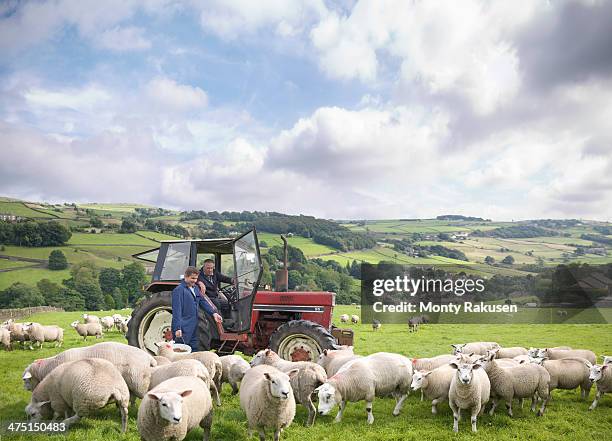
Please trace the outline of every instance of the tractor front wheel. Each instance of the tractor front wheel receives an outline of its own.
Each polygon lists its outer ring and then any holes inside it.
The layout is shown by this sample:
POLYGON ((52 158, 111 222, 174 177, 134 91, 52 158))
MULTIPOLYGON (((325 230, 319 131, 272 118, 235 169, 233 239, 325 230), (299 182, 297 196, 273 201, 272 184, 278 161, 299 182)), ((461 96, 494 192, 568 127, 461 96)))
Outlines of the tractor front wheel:
POLYGON ((161 341, 172 339, 171 325, 172 317, 172 303, 170 290, 156 293, 143 299, 139 306, 134 309, 128 325, 127 339, 129 344, 148 351, 153 354, 157 353, 155 343, 161 341))
POLYGON ((336 344, 335 338, 331 335, 329 331, 319 324, 305 320, 292 320, 278 327, 270 337, 269 345, 272 350, 278 353, 281 358, 291 361, 308 361, 317 362, 319 355, 326 349, 334 349, 336 344))

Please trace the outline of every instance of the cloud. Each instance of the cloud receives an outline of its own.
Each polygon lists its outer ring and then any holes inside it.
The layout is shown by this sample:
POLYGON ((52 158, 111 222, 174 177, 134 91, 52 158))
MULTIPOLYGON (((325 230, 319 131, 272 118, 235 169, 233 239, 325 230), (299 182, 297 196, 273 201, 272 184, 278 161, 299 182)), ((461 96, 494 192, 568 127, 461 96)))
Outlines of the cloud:
POLYGON ((137 27, 115 27, 104 31, 99 36, 96 43, 100 47, 111 50, 120 52, 138 50, 145 50, 151 48, 151 42, 144 37, 145 30, 137 27))
POLYGON ((162 108, 171 111, 183 111, 205 107, 208 102, 207 94, 201 88, 180 84, 170 78, 159 77, 151 80, 147 85, 146 92, 151 100, 162 108))

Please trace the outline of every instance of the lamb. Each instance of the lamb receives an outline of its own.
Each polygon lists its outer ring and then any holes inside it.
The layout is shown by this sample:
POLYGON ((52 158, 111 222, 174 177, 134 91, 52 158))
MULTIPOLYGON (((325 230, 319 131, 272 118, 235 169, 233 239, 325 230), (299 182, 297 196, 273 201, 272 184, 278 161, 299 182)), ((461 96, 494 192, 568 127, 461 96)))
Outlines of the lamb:
POLYGON ((204 430, 203 440, 207 441, 210 436, 213 417, 213 412, 211 396, 208 387, 198 378, 191 376, 182 376, 168 379, 147 393, 139 406, 137 418, 137 425, 141 438, 145 441, 165 441, 169 440, 180 441, 184 439, 189 431, 199 426, 204 430))
POLYGON ((68 428, 82 418, 114 401, 121 410, 122 432, 126 432, 127 428, 128 410, 130 396, 127 384, 119 372, 110 361, 102 359, 93 358, 69 362, 60 370, 55 370, 48 375, 38 387, 46 388, 50 399, 50 404, 56 418, 63 414, 67 418, 62 421, 68 428), (74 412, 74 416, 68 417, 70 412, 74 412))
POLYGON ((581 399, 588 397, 592 385, 589 379, 589 370, 585 363, 586 360, 581 358, 565 358, 557 360, 548 360, 544 358, 532 358, 530 362, 542 365, 549 373, 551 379, 549 385, 550 392, 555 389, 560 389, 571 390, 580 387, 581 391, 581 399))
POLYGON ((12 350, 11 343, 11 336, 10 332, 7 327, 1 327, 0 330, 0 342, 5 348, 8 351, 12 350))
POLYGON ((221 385, 224 383, 229 383, 232 388, 232 394, 238 394, 238 383, 241 381, 244 374, 250 367, 249 363, 241 357, 237 355, 228 355, 220 357, 222 368, 221 385))
POLYGON ((489 412, 492 416, 500 399, 505 400, 508 413, 509 416, 513 417, 512 406, 512 399, 517 398, 520 400, 531 397, 532 401, 531 410, 535 411, 538 396, 543 402, 537 415, 542 417, 550 397, 549 389, 550 375, 544 367, 534 364, 528 363, 510 367, 503 367, 500 360, 495 359, 495 354, 491 353, 481 361, 490 381, 492 406, 489 412))
POLYGON ((359 316, 357 315, 351 315, 351 321, 354 325, 355 324, 359 323, 359 316))
POLYGON ((580 349, 566 350, 564 349, 546 348, 539 349, 537 357, 542 358, 547 358, 550 360, 556 360, 566 358, 582 358, 588 360, 591 364, 595 364, 597 357, 593 352, 589 350, 580 349))
POLYGON ((84 323, 100 323, 100 319, 99 317, 94 315, 90 315, 85 313, 86 314, 83 314, 84 323))
POLYGON ((294 395, 291 385, 290 380, 298 374, 298 369, 293 369, 286 374, 272 366, 266 365, 259 365, 248 370, 244 375, 240 390, 240 406, 246 412, 250 438, 254 429, 258 430, 260 441, 265 440, 265 429, 274 429, 274 440, 279 441, 281 431, 286 428, 292 423, 295 416, 296 406, 294 395))
POLYGON ((157 363, 157 366, 161 366, 166 365, 172 363, 168 358, 161 356, 153 356, 157 363))
POLYGON ((432 370, 416 370, 412 377, 411 387, 413 391, 421 389, 422 393, 428 400, 432 400, 432 414, 437 415, 437 406, 440 402, 448 400, 448 395, 452 378, 456 372, 447 364, 437 367, 432 370))
POLYGON ((443 354, 445 355, 441 355, 429 358, 413 358, 412 361, 413 371, 430 371, 439 367, 446 365, 452 361, 456 358, 456 356, 443 354))
POLYGON ((128 320, 123 320, 118 323, 119 324, 115 323, 115 324, 120 332, 125 335, 128 331, 128 320))
POLYGON ((471 417, 472 431, 477 433, 477 416, 483 412, 484 408, 490 397, 490 382, 488 376, 481 367, 480 362, 471 363, 466 360, 458 360, 450 363, 451 367, 456 370, 451 380, 451 384, 449 390, 449 404, 453 413, 454 420, 453 427, 453 432, 458 432, 458 423, 460 419, 460 413, 462 409, 471 409, 471 417))
POLYGON ((346 402, 366 401, 367 421, 369 425, 375 421, 372 412, 372 403, 375 397, 381 397, 392 394, 396 399, 396 404, 392 414, 398 416, 408 394, 413 372, 411 360, 399 354, 380 352, 352 361, 347 367, 346 365, 317 389, 319 404, 318 410, 320 415, 327 415, 335 405, 339 403, 339 410, 335 420, 337 422, 341 421, 346 402))
POLYGON ((293 362, 282 359, 279 355, 270 349, 266 349, 258 352, 253 358, 251 362, 251 366, 256 366, 264 364, 275 367, 282 372, 287 373, 294 369, 298 369, 298 374, 291 379, 291 384, 296 402, 301 404, 307 408, 309 413, 306 426, 313 425, 316 415, 316 408, 312 401, 311 396, 316 389, 327 380, 327 375, 324 368, 315 363, 306 361, 298 362, 293 362))
POLYGON ((24 331, 23 326, 25 326, 21 323, 14 322, 12 318, 3 323, 3 326, 6 326, 10 334, 10 341, 17 341, 24 345, 25 345, 25 342, 29 340, 29 336, 24 331))
POLYGON ((207 369, 212 380, 211 385, 211 392, 214 396, 217 405, 221 406, 221 401, 219 393, 220 381, 222 374, 222 365, 219 356, 215 353, 208 351, 203 351, 191 353, 175 353, 173 349, 172 342, 155 343, 158 347, 158 355, 166 357, 171 361, 175 361, 183 359, 195 359, 202 363, 207 369))
MULTIPOLYGON (((50 404, 51 402, 50 391, 53 382, 50 375, 49 375, 33 389, 31 398, 29 403, 25 408, 25 412, 30 421, 37 422, 43 419, 51 419, 53 416, 53 411, 50 404)), ((57 377, 62 376, 63 370, 70 364, 66 363, 59 366, 54 370, 58 372, 53 375, 57 377)), ((68 412, 66 412, 65 417, 69 417, 68 412)))
POLYGON ((44 326, 38 323, 31 323, 23 326, 24 332, 29 336, 30 344, 30 349, 33 349, 32 343, 38 343, 40 349, 42 348, 43 342, 50 342, 54 341, 55 343, 54 347, 60 347, 63 343, 63 328, 55 325, 48 326, 44 326))
POLYGON ((80 336, 82 336, 84 341, 86 341, 88 336, 95 336, 97 340, 98 338, 103 338, 102 327, 100 323, 87 323, 83 324, 78 322, 79 321, 75 321, 70 324, 76 331, 80 336))
POLYGON ((170 378, 185 376, 191 376, 199 378, 210 388, 211 379, 207 369, 199 361, 191 359, 183 359, 160 366, 152 367, 150 376, 149 391, 164 381, 170 378))
POLYGON ((507 347, 505 348, 503 347, 496 350, 496 354, 495 358, 500 359, 511 359, 515 357, 528 354, 528 350, 523 347, 507 347))
POLYGON ((341 324, 342 323, 348 323, 349 319, 349 315, 347 314, 342 314, 340 317, 341 324))
POLYGON ((599 401, 603 394, 612 392, 612 368, 608 364, 600 365, 594 365, 587 361, 585 364, 589 369, 589 378, 591 382, 595 383, 597 387, 597 391, 595 399, 589 409, 592 410, 596 408, 599 401))
POLYGON ((115 322, 112 316, 105 316, 100 319, 100 324, 101 324, 104 331, 109 331, 114 328, 115 322))
POLYGON ((453 348, 452 355, 463 354, 468 354, 472 353, 480 355, 486 355, 488 350, 496 349, 500 348, 500 344, 493 342, 470 342, 472 343, 460 344, 450 344, 453 348))
POLYGON ((130 345, 114 342, 105 342, 86 347, 69 349, 53 357, 36 360, 24 369, 23 377, 25 390, 31 390, 57 367, 67 362, 90 358, 100 358, 110 361, 122 375, 131 393, 132 401, 135 397, 142 398, 148 389, 150 378, 150 368, 157 365, 155 359, 145 351, 130 345))
POLYGON ((339 369, 347 363, 351 361, 363 357, 353 353, 353 347, 351 346, 345 349, 333 350, 324 350, 319 356, 317 363, 324 368, 328 377, 335 375, 339 369))
POLYGON ((372 327, 373 331, 376 331, 380 329, 381 327, 381 322, 378 320, 374 319, 372 323, 372 327))

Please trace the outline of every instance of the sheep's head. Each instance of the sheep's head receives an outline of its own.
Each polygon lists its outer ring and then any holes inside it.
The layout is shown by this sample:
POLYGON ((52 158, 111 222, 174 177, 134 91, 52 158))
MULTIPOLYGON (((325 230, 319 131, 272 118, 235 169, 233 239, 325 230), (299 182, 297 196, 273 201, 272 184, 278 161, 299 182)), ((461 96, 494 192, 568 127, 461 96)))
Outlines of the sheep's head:
POLYGON ((265 349, 259 351, 253 358, 250 363, 252 367, 260 365, 268 365, 272 364, 281 358, 275 352, 270 349, 265 349))
POLYGON ((75 328, 79 325, 79 321, 76 320, 74 321, 69 325, 74 328, 75 328))
POLYGON ((532 363, 540 365, 543 365, 545 360, 547 359, 547 358, 536 356, 537 357, 529 356, 529 362, 532 363))
POLYGON ((29 421, 36 422, 40 421, 43 419, 47 419, 51 417, 53 412, 50 405, 50 401, 42 401, 37 403, 31 402, 25 407, 25 412, 29 421))
POLYGON ((159 414, 161 418, 173 424, 179 424, 182 418, 182 411, 183 399, 191 394, 192 390, 187 389, 182 391, 154 392, 150 392, 146 395, 151 399, 156 401, 159 409, 159 414))
POLYGON ((454 361, 449 364, 452 368, 457 370, 456 374, 458 379, 462 384, 466 385, 470 384, 473 378, 473 371, 477 369, 482 368, 480 362, 471 363, 454 361))
POLYGON ((273 373, 265 372, 264 376, 267 380, 269 391, 272 397, 277 398, 283 400, 288 399, 291 394, 293 393, 290 382, 290 378, 294 377, 298 373, 299 369, 294 369, 285 374, 281 372, 273 373))
POLYGON ((466 344, 452 344, 450 345, 454 348, 453 349, 452 355, 455 355, 463 353, 463 349, 465 345, 466 344))
POLYGON ((430 375, 432 371, 415 371, 412 377, 411 388, 414 392, 415 391, 424 387, 425 383, 427 382, 426 377, 430 375))
POLYGON ((549 358, 549 349, 547 348, 540 348, 542 349, 538 349, 537 356, 537 357, 542 358, 549 358))
POLYGON ((334 408, 336 404, 339 404, 342 400, 341 394, 339 392, 331 383, 325 383, 314 390, 318 395, 318 413, 321 415, 327 415, 334 408))
POLYGON ((585 362, 585 363, 589 369, 589 379, 591 382, 595 382, 599 381, 602 377, 606 369, 609 368, 609 365, 596 365, 598 364, 593 365, 588 361, 585 362))

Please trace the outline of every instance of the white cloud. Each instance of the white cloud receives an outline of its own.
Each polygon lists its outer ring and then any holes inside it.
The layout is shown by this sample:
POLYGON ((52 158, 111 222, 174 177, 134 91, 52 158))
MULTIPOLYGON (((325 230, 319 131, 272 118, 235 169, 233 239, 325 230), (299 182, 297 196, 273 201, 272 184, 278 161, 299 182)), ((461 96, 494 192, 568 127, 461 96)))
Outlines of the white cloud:
POLYGON ((201 108, 205 107, 208 102, 207 94, 201 88, 180 84, 171 79, 163 77, 159 77, 150 81, 146 88, 146 93, 151 100, 163 108, 172 111, 183 111, 201 108))
POLYGON ((151 48, 151 43, 144 35, 145 31, 141 28, 129 26, 130 27, 117 27, 119 26, 105 30, 101 33, 97 39, 97 45, 103 48, 120 52, 136 50, 145 50, 151 48))
POLYGON ((58 90, 54 91, 38 88, 32 88, 24 93, 24 97, 31 105, 57 109, 66 108, 78 111, 88 111, 99 106, 103 103, 107 102, 111 99, 111 95, 108 91, 98 86, 93 85, 78 89, 58 90))

